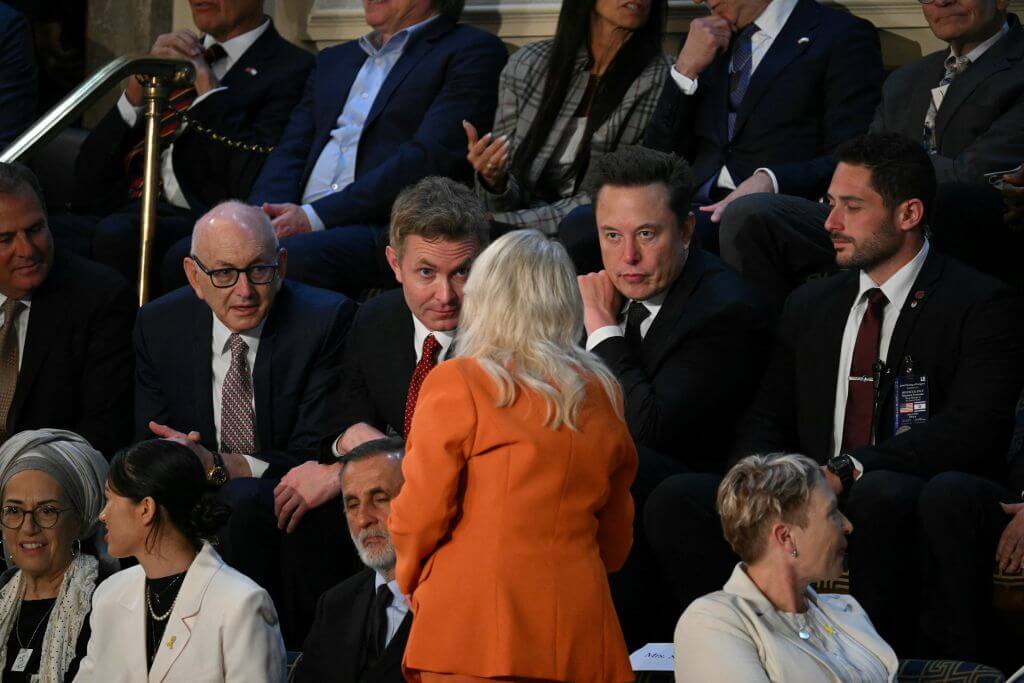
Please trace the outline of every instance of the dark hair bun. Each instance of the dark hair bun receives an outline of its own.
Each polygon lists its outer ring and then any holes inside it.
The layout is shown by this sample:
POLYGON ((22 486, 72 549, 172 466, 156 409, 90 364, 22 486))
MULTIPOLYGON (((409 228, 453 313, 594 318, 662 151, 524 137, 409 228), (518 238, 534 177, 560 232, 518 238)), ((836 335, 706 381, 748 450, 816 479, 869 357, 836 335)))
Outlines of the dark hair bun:
POLYGON ((224 524, 231 515, 231 508, 217 499, 215 493, 205 492, 200 498, 191 511, 190 522, 196 536, 205 539, 211 539, 224 524))

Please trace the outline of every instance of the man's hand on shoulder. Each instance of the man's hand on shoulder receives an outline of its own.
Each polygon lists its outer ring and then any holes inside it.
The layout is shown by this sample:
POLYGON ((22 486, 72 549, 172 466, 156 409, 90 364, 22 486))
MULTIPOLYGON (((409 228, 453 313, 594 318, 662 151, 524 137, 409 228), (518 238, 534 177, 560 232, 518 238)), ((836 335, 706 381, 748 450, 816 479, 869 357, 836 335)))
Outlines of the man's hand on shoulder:
POLYGON ((691 22, 685 43, 676 61, 675 68, 682 75, 694 81, 707 68, 719 53, 727 50, 732 38, 732 30, 728 21, 715 15, 695 19, 691 22))
POLYGON ((274 489, 274 506, 279 528, 291 534, 309 509, 315 508, 340 495, 341 487, 339 476, 340 463, 326 464, 309 461, 291 469, 274 489))
POLYGON ((578 283, 584 307, 584 323, 588 337, 600 328, 618 324, 618 313, 622 305, 622 296, 614 286, 606 271, 602 271, 578 276, 578 283))
POLYGON ((360 422, 351 426, 343 433, 338 438, 335 443, 335 449, 339 455, 344 455, 361 444, 373 440, 384 438, 387 436, 374 427, 364 422, 360 422))

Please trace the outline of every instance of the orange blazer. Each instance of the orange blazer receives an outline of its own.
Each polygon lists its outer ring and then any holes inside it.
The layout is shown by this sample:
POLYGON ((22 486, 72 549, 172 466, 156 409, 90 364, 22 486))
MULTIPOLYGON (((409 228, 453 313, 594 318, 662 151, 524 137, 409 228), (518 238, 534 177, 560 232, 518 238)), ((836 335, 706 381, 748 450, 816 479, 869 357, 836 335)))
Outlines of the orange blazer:
POLYGON ((414 616, 403 663, 408 677, 417 681, 417 670, 485 677, 524 677, 580 683, 633 681, 627 650, 610 595, 606 573, 621 568, 632 545, 633 502, 629 491, 637 469, 637 453, 626 426, 596 381, 590 384, 574 431, 564 426, 555 431, 545 426, 546 406, 540 394, 520 388, 514 405, 496 408, 496 385, 473 358, 457 358, 438 365, 428 376, 421 389, 403 464, 405 486, 392 503, 388 527, 397 553, 397 582, 409 599, 414 616))

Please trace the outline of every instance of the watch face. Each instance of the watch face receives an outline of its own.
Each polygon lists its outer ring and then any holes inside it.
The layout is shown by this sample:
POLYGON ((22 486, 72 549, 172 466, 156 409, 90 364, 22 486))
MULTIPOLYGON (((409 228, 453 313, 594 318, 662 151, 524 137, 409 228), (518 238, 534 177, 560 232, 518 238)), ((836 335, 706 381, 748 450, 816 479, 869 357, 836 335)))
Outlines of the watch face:
POLYGON ((211 468, 207 475, 209 482, 214 485, 221 486, 225 484, 228 480, 228 476, 226 470, 222 467, 216 466, 211 468))

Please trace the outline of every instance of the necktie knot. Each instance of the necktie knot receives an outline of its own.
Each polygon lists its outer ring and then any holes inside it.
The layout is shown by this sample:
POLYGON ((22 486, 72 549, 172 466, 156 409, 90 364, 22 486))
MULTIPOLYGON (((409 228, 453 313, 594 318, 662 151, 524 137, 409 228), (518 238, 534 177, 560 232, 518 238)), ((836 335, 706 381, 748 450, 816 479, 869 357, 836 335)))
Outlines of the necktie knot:
POLYGON ((441 343, 431 334, 426 337, 423 344, 421 361, 424 359, 429 359, 431 363, 435 365, 441 349, 441 343))
POLYGON ((883 308, 889 302, 883 291, 879 288, 872 288, 865 293, 865 297, 872 308, 883 308))
POLYGON ((651 314, 646 305, 639 301, 632 301, 627 310, 625 336, 628 347, 635 353, 639 353, 643 337, 641 333, 641 325, 651 314))
POLYGON ((249 349, 248 345, 240 335, 236 333, 233 333, 229 336, 228 343, 233 359, 240 357, 245 357, 249 349))
POLYGON ((947 76, 951 77, 963 73, 971 64, 971 60, 965 56, 955 57, 951 55, 946 61, 944 65, 946 69, 947 76))
POLYGON ((9 297, 4 303, 2 309, 6 323, 15 319, 24 307, 24 304, 20 301, 9 297))
POLYGON ((220 43, 214 43, 203 51, 203 59, 211 66, 219 60, 228 57, 225 49, 220 43))
POLYGON ((393 600, 393 593, 387 584, 381 584, 377 589, 377 593, 376 598, 379 605, 384 608, 390 606, 393 600))

